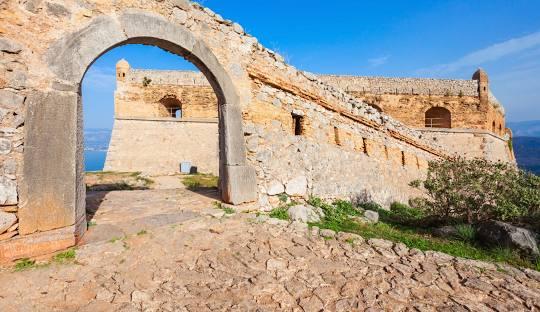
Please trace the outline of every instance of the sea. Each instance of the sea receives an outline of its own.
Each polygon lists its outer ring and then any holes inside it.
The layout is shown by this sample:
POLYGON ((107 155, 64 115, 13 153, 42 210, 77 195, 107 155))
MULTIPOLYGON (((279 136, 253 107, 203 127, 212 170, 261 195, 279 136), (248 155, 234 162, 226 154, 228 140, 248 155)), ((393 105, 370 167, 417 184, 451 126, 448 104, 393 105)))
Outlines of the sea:
POLYGON ((101 171, 103 170, 106 157, 106 151, 95 151, 85 150, 84 153, 84 159, 85 171, 101 171))
POLYGON ((85 171, 103 171, 107 150, 110 142, 111 134, 111 129, 92 128, 84 129, 84 141, 85 145, 84 156, 85 159, 84 163, 85 167, 85 171))

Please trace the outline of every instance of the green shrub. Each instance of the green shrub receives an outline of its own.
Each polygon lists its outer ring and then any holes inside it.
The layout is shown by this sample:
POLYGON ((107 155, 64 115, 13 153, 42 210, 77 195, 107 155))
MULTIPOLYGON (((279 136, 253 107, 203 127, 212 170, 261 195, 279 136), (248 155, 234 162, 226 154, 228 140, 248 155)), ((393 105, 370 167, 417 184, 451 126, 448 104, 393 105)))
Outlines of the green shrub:
POLYGON ((427 198, 419 198, 410 202, 417 208, 425 210, 427 214, 437 216, 446 219, 456 219, 470 224, 490 219, 505 221, 513 220, 523 217, 532 217, 540 214, 540 177, 534 175, 515 168, 512 164, 500 162, 492 162, 482 159, 469 160, 458 158, 450 160, 433 161, 429 163, 428 175, 426 181, 412 181, 411 186, 424 188, 427 194, 427 198))
POLYGON ((469 224, 459 224, 455 226, 455 227, 457 234, 457 235, 461 240, 465 241, 472 242, 475 240, 476 236, 476 231, 474 227, 469 224))
POLYGON ((426 216, 423 210, 417 208, 413 208, 405 204, 397 202, 395 202, 391 204, 390 210, 393 214, 395 216, 403 220, 417 220, 422 218, 426 216))
POLYGON ((374 202, 370 201, 371 202, 360 203, 358 204, 359 208, 361 208, 365 210, 369 210, 376 211, 382 210, 382 207, 378 204, 374 202))

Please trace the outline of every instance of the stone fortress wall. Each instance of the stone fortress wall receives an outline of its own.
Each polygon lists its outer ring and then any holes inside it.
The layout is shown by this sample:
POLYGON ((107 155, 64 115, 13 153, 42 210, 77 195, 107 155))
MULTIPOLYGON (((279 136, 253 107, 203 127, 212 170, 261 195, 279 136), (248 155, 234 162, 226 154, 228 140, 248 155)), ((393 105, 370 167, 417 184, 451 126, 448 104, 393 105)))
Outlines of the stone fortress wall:
POLYGON ((144 70, 132 69, 124 59, 117 63, 117 88, 115 92, 115 119, 110 143, 104 167, 104 171, 133 172, 142 172, 154 175, 179 173, 181 162, 189 162, 200 172, 218 175, 219 171, 218 134, 218 115, 217 98, 205 76, 201 72, 184 71, 144 70))
POLYGON ((487 74, 482 70, 478 70, 470 80, 431 79, 417 78, 394 78, 372 77, 340 76, 325 75, 319 77, 324 81, 335 86, 340 87, 350 94, 367 103, 377 110, 386 113, 423 133, 426 138, 440 143, 449 151, 454 154, 466 157, 483 157, 495 161, 515 161, 512 151, 508 147, 508 141, 511 135, 505 124, 505 113, 503 107, 489 89, 489 80, 487 74), (432 127, 429 123, 434 119, 428 119, 428 111, 433 108, 443 109, 448 112, 448 124, 440 127, 432 127))
MULTIPOLYGON (((368 198, 387 205, 392 201, 404 201, 419 193, 408 186, 410 181, 425 176, 428 161, 453 156, 452 147, 427 136, 426 132, 386 112, 378 112, 370 103, 310 73, 301 71, 286 63, 280 55, 266 48, 239 25, 200 5, 186 0, 140 1, 21 1, 9 0, 0 4, 0 54, 0 108, 6 111, 0 122, 2 172, 0 181, 2 217, 11 219, 9 229, 0 231, 0 261, 49 253, 75 245, 86 230, 85 194, 83 166, 81 79, 94 60, 109 49, 129 42, 156 45, 183 56, 195 63, 212 83, 219 103, 219 168, 222 198, 226 203, 239 204, 257 201, 264 210, 277 203, 277 195, 284 192, 299 199, 314 195, 328 198, 349 197, 368 198)), ((151 111, 159 116, 151 118, 173 122, 174 117, 162 117, 163 107, 174 108, 171 98, 181 99, 181 95, 168 90, 151 111)), ((151 82, 142 93, 127 86, 125 91, 118 94, 127 103, 146 103, 134 99, 153 89, 151 82)), ((131 119, 149 119, 136 115, 138 104, 130 105, 133 110, 118 109, 117 114, 127 130, 131 119)), ((470 104, 480 108, 488 119, 499 115, 487 105, 489 97, 481 96, 477 104, 471 95, 470 104)), ((476 115, 483 136, 490 121, 476 115)), ((478 93, 489 94, 485 81, 481 79, 478 93)), ((156 148, 141 146, 137 152, 156 148)), ((164 84, 154 91, 168 89, 164 84)), ((142 132, 133 137, 145 138, 142 132)), ((443 105, 446 100, 442 94, 440 100, 443 105)), ((486 152, 500 150, 490 147, 486 152)))

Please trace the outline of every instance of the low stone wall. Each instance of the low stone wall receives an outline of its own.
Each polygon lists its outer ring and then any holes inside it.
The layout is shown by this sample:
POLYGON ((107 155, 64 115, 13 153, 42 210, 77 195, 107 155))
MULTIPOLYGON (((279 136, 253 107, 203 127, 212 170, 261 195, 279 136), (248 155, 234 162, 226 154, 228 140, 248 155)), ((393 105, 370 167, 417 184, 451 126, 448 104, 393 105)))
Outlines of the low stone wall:
POLYGON ((466 129, 420 129, 424 134, 425 137, 444 145, 452 153, 456 156, 468 158, 483 158, 492 161, 498 161, 515 163, 515 157, 509 147, 508 136, 499 136, 487 131, 466 129))
POLYGON ((174 174, 179 172, 181 162, 190 161, 200 172, 218 175, 219 170, 218 141, 218 126, 217 119, 200 121, 156 119, 115 119, 113 131, 104 169, 106 171, 133 172, 138 171, 151 174, 174 174))

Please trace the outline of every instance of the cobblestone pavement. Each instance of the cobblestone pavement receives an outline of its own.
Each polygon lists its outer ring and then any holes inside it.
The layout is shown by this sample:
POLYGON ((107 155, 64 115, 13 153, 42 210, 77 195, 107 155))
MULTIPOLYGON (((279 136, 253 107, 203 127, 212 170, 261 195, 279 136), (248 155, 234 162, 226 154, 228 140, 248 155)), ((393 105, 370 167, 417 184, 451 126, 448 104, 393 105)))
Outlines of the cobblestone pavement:
POLYGON ((171 224, 150 224, 146 233, 130 234, 119 240, 95 240, 78 248, 75 264, 56 264, 16 273, 9 269, 0 270, 0 311, 322 311, 382 311, 532 311, 540 309, 540 274, 532 271, 522 271, 510 267, 498 268, 491 264, 459 259, 440 253, 410 250, 403 245, 375 239, 367 241, 358 236, 344 234, 323 238, 317 229, 308 229, 305 225, 286 222, 246 213, 239 213, 228 216, 219 210, 197 207, 202 203, 191 205, 186 202, 179 210, 193 210, 194 216, 171 224))

